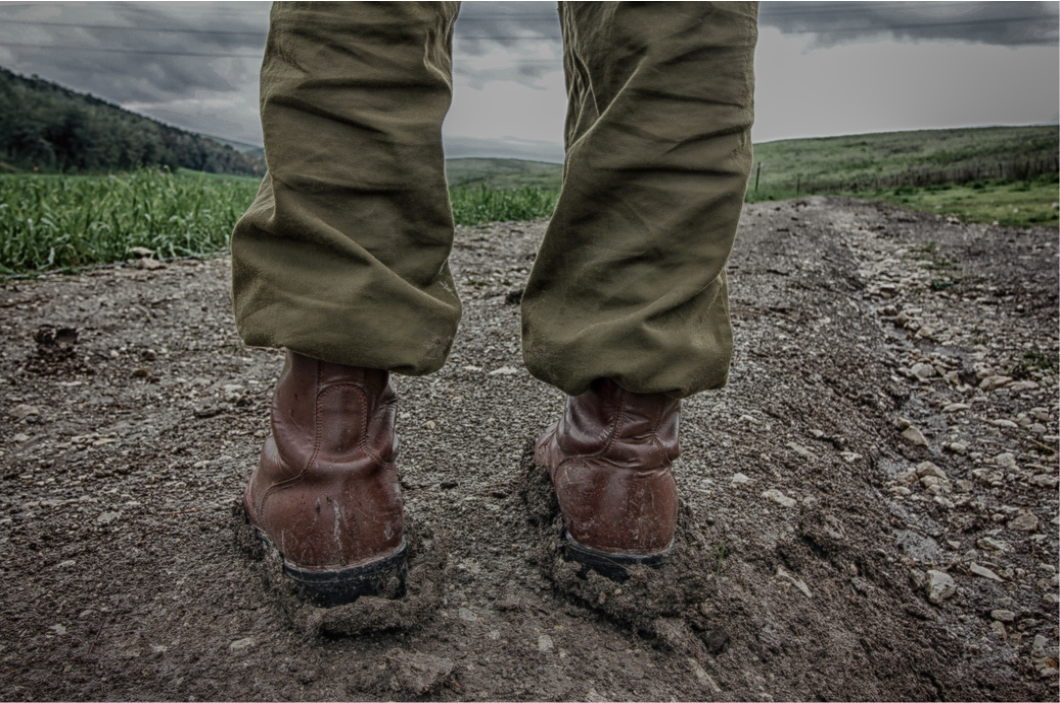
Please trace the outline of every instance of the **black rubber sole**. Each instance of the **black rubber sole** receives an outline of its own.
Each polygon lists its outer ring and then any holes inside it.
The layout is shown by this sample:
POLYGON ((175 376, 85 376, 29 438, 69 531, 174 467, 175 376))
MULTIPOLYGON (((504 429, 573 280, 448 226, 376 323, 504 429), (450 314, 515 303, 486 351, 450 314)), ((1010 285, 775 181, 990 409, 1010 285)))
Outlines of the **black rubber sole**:
POLYGON ((619 583, 626 582, 630 578, 629 567, 646 566, 652 568, 659 568, 665 565, 670 550, 652 555, 633 555, 605 553, 582 545, 573 540, 569 535, 565 533, 563 541, 563 555, 566 560, 577 562, 583 566, 578 575, 582 578, 587 578, 589 570, 593 570, 610 579, 619 583))
POLYGON ((374 596, 385 595, 392 598, 405 596, 408 568, 407 562, 408 552, 407 543, 403 542, 401 548, 394 554, 366 564, 335 571, 310 571, 298 568, 284 560, 283 568, 285 576, 293 582, 295 591, 299 598, 318 607, 332 607, 352 602, 363 596, 374 596))

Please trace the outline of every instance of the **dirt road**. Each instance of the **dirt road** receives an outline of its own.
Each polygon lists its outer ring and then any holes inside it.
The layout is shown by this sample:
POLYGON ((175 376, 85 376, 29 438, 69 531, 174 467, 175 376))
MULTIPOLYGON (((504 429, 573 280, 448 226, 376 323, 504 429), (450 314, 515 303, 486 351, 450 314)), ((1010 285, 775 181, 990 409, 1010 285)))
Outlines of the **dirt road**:
POLYGON ((242 348, 231 322, 227 259, 173 263, 156 271, 129 267, 0 284, 0 549, 4 594, 0 602, 0 699, 568 699, 601 700, 947 699, 1055 700, 1057 695, 1058 232, 968 225, 856 201, 811 199, 747 207, 730 269, 737 349, 729 387, 685 402, 677 481, 686 504, 684 537, 697 543, 703 568, 696 600, 637 620, 636 590, 600 592, 591 604, 568 595, 533 510, 548 498, 520 464, 523 448, 560 412, 562 397, 527 374, 519 356, 517 297, 544 229, 543 223, 460 229, 452 263, 467 307, 450 363, 432 378, 397 378, 403 490, 423 555, 415 586, 421 600, 412 628, 342 637, 342 619, 292 606, 269 578, 268 562, 241 545, 230 507, 256 459, 282 354, 242 348))

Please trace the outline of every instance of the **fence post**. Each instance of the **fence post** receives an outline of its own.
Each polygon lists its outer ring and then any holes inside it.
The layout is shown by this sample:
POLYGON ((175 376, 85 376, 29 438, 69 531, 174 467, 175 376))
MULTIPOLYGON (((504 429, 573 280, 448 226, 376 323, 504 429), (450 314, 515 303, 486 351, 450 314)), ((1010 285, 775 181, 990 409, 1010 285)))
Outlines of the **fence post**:
POLYGON ((760 161, 757 165, 756 172, 754 190, 757 194, 759 186, 759 181, 762 164, 760 161))

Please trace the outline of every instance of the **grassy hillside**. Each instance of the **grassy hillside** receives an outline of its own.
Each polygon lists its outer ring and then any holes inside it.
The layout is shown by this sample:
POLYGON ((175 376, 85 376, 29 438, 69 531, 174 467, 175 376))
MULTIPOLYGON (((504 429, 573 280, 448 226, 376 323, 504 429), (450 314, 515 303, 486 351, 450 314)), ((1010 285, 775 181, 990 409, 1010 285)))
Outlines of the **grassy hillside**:
POLYGON ((264 172, 264 160, 240 153, 231 147, 131 112, 87 94, 78 93, 37 77, 25 77, 0 68, 0 173, 34 172, 53 173, 94 173, 131 170, 140 166, 151 167, 186 168, 199 171, 261 176, 264 172))
POLYGON ((465 187, 470 188, 486 187, 497 190, 507 190, 528 187, 552 190, 560 188, 562 176, 562 165, 546 162, 498 158, 461 158, 446 160, 447 179, 451 188, 465 187))
POLYGON ((997 178, 1020 180, 1046 173, 1056 173, 1060 134, 1057 125, 1044 126, 933 130, 856 135, 826 138, 783 140, 755 145, 755 160, 749 191, 751 199, 767 199, 771 193, 809 193, 866 191, 903 185, 922 186, 997 178))

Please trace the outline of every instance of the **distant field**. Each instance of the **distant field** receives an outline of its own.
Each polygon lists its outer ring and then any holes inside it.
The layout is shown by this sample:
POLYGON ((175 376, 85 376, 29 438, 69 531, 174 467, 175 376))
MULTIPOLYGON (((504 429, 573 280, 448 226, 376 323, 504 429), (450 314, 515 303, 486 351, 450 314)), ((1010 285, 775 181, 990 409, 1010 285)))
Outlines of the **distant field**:
MULTIPOLYGON (((53 270, 72 270, 86 266, 129 259, 132 246, 150 248, 158 259, 200 255, 226 250, 234 224, 252 202, 260 179, 182 171, 172 175, 148 169, 134 173, 114 176, 0 175, 0 274, 19 274, 53 270)), ((485 187, 480 179, 477 187, 454 187, 450 194, 457 224, 475 225, 499 221, 523 221, 550 216, 559 193, 558 189, 514 185, 504 189, 485 187)), ((517 166, 508 172, 521 171, 517 166)))
POLYGON ((551 190, 559 190, 562 179, 562 164, 514 159, 470 158, 446 160, 447 179, 451 188, 465 187, 470 188, 485 187, 498 190, 506 190, 530 187, 551 190))
MULTIPOLYGON (((782 141, 757 145, 747 201, 780 200, 815 193, 843 194, 892 202, 907 208, 954 215, 965 221, 992 222, 1013 226, 1056 225, 1060 220, 1057 168, 1058 129, 1054 126, 926 131, 782 141)), ((0 275, 79 267, 127 259, 130 247, 149 247, 161 258, 196 255, 225 250, 234 223, 252 201, 259 182, 256 178, 208 175, 183 170, 171 175, 151 170, 115 176, 0 175, 0 275)), ((476 225, 498 221, 522 221, 550 216, 560 193, 561 164, 507 159, 454 159, 446 162, 454 215, 457 224, 476 225)))

